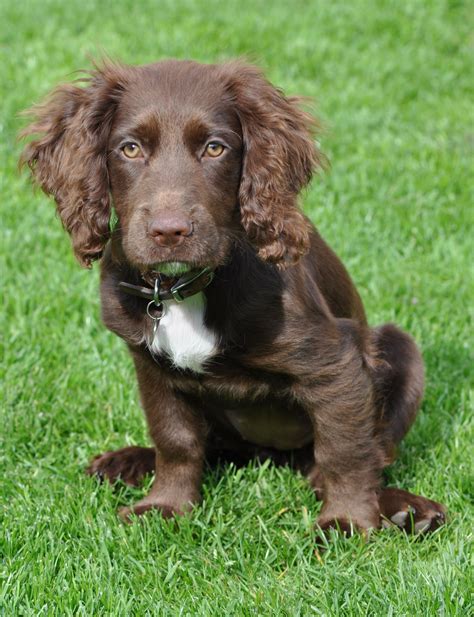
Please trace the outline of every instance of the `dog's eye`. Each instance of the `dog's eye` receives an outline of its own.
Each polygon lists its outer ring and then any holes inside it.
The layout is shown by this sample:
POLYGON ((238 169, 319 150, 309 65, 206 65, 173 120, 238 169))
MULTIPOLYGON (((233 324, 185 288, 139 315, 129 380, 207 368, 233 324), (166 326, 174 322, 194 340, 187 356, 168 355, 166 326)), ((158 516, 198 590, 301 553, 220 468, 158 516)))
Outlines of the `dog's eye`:
POLYGON ((216 158, 222 155, 225 149, 225 148, 221 143, 215 142, 209 142, 206 147, 205 150, 205 155, 210 156, 208 157, 216 158))
POLYGON ((127 158, 134 159, 143 156, 142 153, 141 148, 136 143, 132 142, 129 142, 124 145, 121 149, 123 153, 127 158))

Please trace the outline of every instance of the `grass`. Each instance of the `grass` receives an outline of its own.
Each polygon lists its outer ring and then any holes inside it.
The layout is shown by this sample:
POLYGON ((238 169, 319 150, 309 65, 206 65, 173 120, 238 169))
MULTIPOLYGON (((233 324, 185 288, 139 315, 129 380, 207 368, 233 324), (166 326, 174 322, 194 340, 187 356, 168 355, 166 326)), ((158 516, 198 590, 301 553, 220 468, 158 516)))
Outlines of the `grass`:
POLYGON ((472 555, 473 475, 472 312, 473 146, 474 142, 472 2, 442 0, 295 2, 247 0, 225 3, 214 0, 27 1, 1 3, 1 87, 2 277, 3 390, 0 455, 2 508, 0 615, 260 616, 335 615, 468 615, 472 609, 472 555), (285 91, 314 97, 327 128, 321 144, 332 162, 332 172, 314 182, 304 197, 305 209, 347 265, 360 290, 372 324, 393 320, 414 335, 422 347, 427 369, 427 390, 422 412, 389 473, 392 484, 438 499, 449 507, 450 524, 421 542, 395 532, 378 532, 372 541, 335 539, 322 557, 315 552, 313 523, 320 508, 302 478, 285 469, 254 465, 240 471, 230 467, 205 476, 203 504, 177 525, 151 515, 143 524, 125 528, 116 518, 115 509, 146 491, 100 486, 82 474, 88 459, 99 451, 147 441, 131 363, 123 344, 100 325, 96 273, 79 270, 50 202, 39 193, 33 194, 26 177, 16 174, 18 112, 44 96, 58 81, 71 79, 73 70, 89 66, 89 57, 105 52, 133 64, 169 56, 214 61, 244 54, 258 62, 285 91))

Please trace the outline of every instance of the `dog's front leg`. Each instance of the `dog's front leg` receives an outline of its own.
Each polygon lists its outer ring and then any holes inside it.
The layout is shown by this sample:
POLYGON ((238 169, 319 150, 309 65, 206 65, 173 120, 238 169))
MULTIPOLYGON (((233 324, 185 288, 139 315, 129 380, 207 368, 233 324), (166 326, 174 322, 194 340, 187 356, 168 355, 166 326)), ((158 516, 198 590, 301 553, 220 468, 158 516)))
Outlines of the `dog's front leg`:
POLYGON ((305 407, 313 422, 316 469, 308 477, 317 479, 318 486, 313 487, 323 499, 323 507, 317 522, 323 530, 332 527, 351 533, 352 528, 364 530, 380 526, 380 515, 377 494, 383 462, 382 448, 378 442, 375 427, 375 415, 371 381, 362 365, 362 361, 353 356, 352 360, 333 367, 325 376, 305 385, 301 394, 305 401, 305 407))
POLYGON ((142 404, 146 414, 149 431, 156 450, 155 477, 150 493, 144 498, 129 508, 122 508, 119 515, 128 522, 131 514, 140 515, 151 509, 159 510, 165 518, 181 514, 191 509, 192 505, 199 501, 201 480, 205 449, 206 425, 198 410, 194 409, 182 396, 173 389, 170 381, 153 362, 137 353, 133 355, 136 368, 142 404))

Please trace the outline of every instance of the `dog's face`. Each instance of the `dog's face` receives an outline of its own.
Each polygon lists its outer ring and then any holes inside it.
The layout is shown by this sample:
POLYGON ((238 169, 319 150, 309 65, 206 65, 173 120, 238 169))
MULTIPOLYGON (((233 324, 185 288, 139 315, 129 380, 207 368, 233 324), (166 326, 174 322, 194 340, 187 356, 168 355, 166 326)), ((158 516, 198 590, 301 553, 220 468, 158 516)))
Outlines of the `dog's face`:
POLYGON ((109 222, 112 203, 118 215, 124 253, 130 263, 141 270, 178 262, 182 267, 215 266, 224 263, 235 238, 244 233, 263 259, 281 266, 293 263, 307 251, 309 244, 308 223, 297 207, 296 196, 323 160, 312 140, 313 119, 299 108, 297 99, 287 98, 270 84, 256 68, 237 62, 220 65, 204 65, 187 61, 167 61, 141 67, 131 67, 109 64, 91 73, 84 88, 71 85, 59 87, 45 104, 33 110, 37 120, 23 132, 41 136, 28 145, 22 157, 45 192, 54 196, 63 224, 71 235, 76 256, 84 266, 100 257, 110 235, 109 222))
POLYGON ((124 251, 128 261, 143 270, 151 267, 163 270, 168 262, 179 263, 184 267, 221 265, 225 260, 233 238, 241 232, 238 193, 242 163, 243 142, 241 127, 235 108, 218 79, 209 79, 212 69, 191 63, 166 63, 143 69, 123 93, 113 121, 108 142, 108 169, 110 188, 120 224, 124 251))

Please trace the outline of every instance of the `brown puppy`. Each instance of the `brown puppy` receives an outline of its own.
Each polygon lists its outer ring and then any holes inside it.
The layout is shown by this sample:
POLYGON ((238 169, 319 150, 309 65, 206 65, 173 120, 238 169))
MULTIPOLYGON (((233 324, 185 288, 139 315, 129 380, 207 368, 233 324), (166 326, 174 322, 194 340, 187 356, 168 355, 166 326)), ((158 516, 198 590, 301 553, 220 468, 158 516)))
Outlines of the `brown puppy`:
POLYGON ((94 458, 88 472, 136 484, 146 472, 156 471, 151 493, 121 515, 157 509, 167 516, 184 512, 199 501, 201 477, 205 457, 228 456, 244 459, 258 455, 298 461, 324 505, 317 523, 324 529, 330 527, 369 529, 389 520, 407 530, 422 531, 435 528, 444 521, 444 506, 398 489, 380 489, 381 470, 393 460, 395 448, 413 423, 423 394, 423 363, 413 339, 391 324, 369 329, 361 301, 343 265, 297 207, 297 195, 325 160, 313 143, 314 120, 298 107, 298 99, 288 98, 266 81, 258 69, 238 62, 210 66, 186 61, 168 61, 138 68, 109 64, 92 72, 83 86, 62 85, 43 106, 34 109, 36 120, 24 133, 38 135, 26 148, 23 157, 43 190, 55 198, 62 222, 71 235, 75 254, 85 267, 101 257, 102 312, 105 325, 125 340, 135 361, 140 392, 154 448, 131 447, 94 458), (114 232, 108 231, 112 202, 119 220, 114 232))

